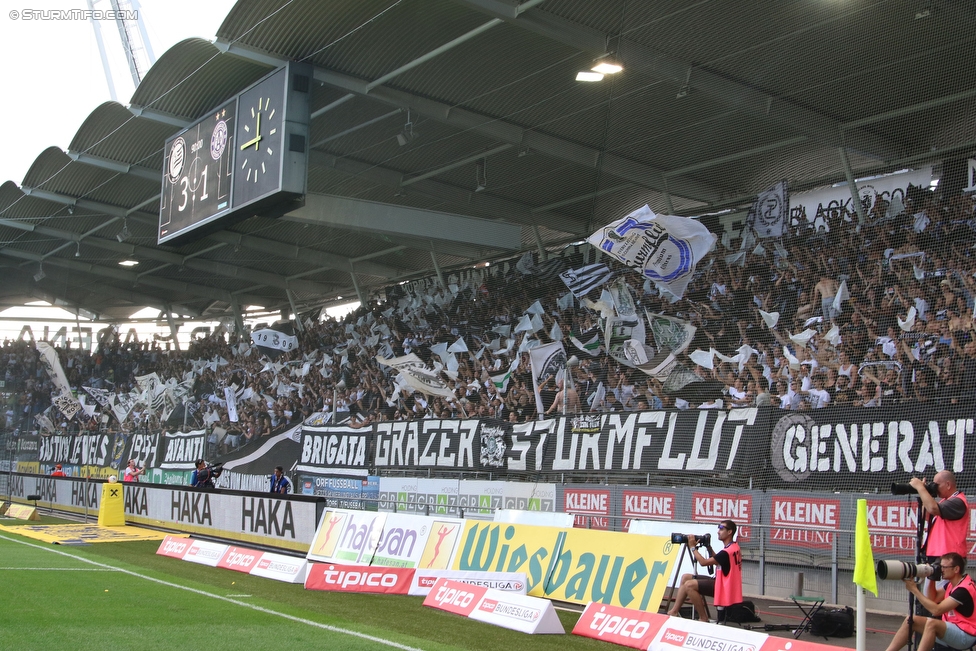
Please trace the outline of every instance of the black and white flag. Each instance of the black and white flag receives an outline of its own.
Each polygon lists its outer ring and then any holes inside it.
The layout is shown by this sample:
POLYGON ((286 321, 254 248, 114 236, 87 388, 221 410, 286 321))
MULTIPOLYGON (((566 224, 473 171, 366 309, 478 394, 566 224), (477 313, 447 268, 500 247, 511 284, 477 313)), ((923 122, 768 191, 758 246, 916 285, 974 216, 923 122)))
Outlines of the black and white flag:
POLYGON ((776 237, 781 237, 789 224, 789 198, 787 181, 783 180, 764 192, 760 193, 748 214, 747 223, 754 231, 759 238, 776 237))
POLYGON ((258 347, 259 351, 273 360, 277 359, 280 355, 298 348, 298 339, 294 334, 293 326, 289 323, 276 324, 270 328, 254 331, 251 336, 253 344, 258 347))
POLYGON ((571 335, 570 340, 580 351, 585 352, 591 356, 598 356, 602 349, 600 328, 597 325, 588 330, 580 333, 578 337, 571 335))
POLYGON ((584 297, 593 289, 602 285, 608 281, 612 275, 612 270, 605 264, 600 263, 596 264, 587 265, 578 269, 570 269, 560 274, 560 278, 574 295, 580 298, 584 297))

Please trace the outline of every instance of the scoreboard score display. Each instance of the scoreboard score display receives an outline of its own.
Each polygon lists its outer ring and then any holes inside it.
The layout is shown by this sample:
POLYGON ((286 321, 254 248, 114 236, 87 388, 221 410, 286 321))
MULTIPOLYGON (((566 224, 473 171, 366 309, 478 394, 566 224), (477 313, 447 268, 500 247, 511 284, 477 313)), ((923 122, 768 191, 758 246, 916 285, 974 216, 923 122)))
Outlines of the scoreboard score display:
POLYGON ((277 69, 166 141, 165 146, 158 237, 158 244, 179 244, 204 231, 222 227, 231 219, 260 214, 277 204, 304 196, 306 188, 311 67, 305 64, 290 63, 285 67, 277 69))
POLYGON ((187 231, 208 223, 229 212, 231 208, 231 188, 236 100, 225 104, 192 126, 166 142, 165 148, 163 189, 161 198, 158 240, 160 244, 178 237, 187 231))

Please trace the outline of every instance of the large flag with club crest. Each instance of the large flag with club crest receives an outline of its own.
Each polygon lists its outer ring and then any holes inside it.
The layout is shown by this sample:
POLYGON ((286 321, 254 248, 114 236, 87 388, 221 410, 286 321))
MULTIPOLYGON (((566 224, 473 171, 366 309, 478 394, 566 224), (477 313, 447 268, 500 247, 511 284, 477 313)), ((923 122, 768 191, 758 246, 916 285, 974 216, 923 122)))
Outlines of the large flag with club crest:
POLYGON ((645 309, 645 315, 650 326, 655 345, 661 349, 665 349, 676 354, 684 352, 688 347, 698 329, 688 321, 662 314, 649 313, 645 309))
POLYGON ((680 299, 691 280, 697 263, 713 248, 717 238, 701 223, 693 219, 667 215, 656 215, 647 205, 621 219, 612 222, 589 237, 588 241, 621 262, 635 269, 659 286, 680 299))
POLYGON ((541 416, 544 412, 540 390, 550 379, 555 378, 557 374, 565 370, 567 358, 563 344, 559 342, 535 347, 529 351, 531 368, 537 411, 541 416))
POLYGON ((789 224, 789 198, 787 182, 784 180, 763 192, 759 194, 748 214, 747 223, 753 230, 759 238, 781 237, 789 224))
POLYGON ((432 370, 427 368, 422 360, 415 353, 410 353, 404 356, 388 359, 379 356, 375 358, 378 363, 398 370, 406 385, 412 389, 427 395, 439 396, 450 399, 456 399, 455 394, 440 376, 438 370, 432 370))

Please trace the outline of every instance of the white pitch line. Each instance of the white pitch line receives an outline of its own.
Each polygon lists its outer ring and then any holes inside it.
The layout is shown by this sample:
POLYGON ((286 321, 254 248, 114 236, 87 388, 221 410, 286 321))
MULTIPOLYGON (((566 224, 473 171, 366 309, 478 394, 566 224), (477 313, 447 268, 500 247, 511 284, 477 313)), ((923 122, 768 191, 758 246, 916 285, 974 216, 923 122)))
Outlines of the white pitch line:
POLYGON ((0 571, 71 571, 94 572, 118 572, 121 570, 115 569, 91 568, 70 568, 48 567, 0 567, 0 571))
POLYGON ((166 581, 114 566, 28 542, 10 538, 0 533, 0 539, 56 554, 103 568, 107 571, 117 571, 138 578, 166 586, 234 604, 249 609, 337 633, 356 637, 406 651, 423 651, 422 649, 398 643, 393 641, 352 630, 334 626, 295 616, 216 594, 166 581))

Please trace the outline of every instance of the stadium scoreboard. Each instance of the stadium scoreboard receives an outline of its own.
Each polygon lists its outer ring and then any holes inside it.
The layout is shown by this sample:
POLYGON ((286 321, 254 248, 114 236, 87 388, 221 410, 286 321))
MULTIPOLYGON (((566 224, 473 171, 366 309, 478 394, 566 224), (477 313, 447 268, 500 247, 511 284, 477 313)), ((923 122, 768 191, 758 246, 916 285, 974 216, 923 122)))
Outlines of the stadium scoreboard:
POLYGON ((165 144, 158 236, 158 244, 178 244, 209 231, 224 227, 232 221, 268 211, 281 204, 304 196, 306 190, 311 69, 307 64, 290 63, 271 73, 167 140, 165 144))

